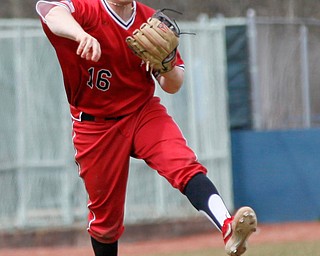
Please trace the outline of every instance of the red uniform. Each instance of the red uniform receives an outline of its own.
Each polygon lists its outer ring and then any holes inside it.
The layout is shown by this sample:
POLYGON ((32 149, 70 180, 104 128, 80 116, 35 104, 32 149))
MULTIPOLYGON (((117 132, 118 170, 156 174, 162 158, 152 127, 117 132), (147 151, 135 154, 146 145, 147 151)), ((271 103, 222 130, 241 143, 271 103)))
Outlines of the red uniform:
MULTIPOLYGON (((63 74, 64 82, 73 120, 73 140, 76 152, 75 158, 79 168, 79 175, 83 178, 89 197, 89 233, 97 240, 104 243, 111 243, 119 239, 123 231, 124 206, 130 156, 144 160, 151 167, 156 170, 169 181, 172 186, 182 191, 191 177, 200 172, 205 173, 206 169, 198 163, 195 154, 188 146, 179 128, 161 104, 159 98, 154 96, 155 84, 151 74, 147 71, 144 63, 132 53, 126 44, 125 38, 130 35, 156 11, 138 2, 133 2, 134 9, 131 18, 125 22, 113 11, 105 0, 68 0, 70 1, 52 2, 38 1, 37 9, 42 18, 53 5, 60 5, 70 10, 73 16, 86 32, 93 36, 100 42, 102 53, 99 62, 94 62, 83 59, 76 54, 78 44, 74 41, 54 35, 43 21, 43 28, 56 51, 63 74), (95 121, 83 117, 88 116, 95 117, 95 121)), ((184 68, 182 59, 178 53, 176 65, 184 68)))

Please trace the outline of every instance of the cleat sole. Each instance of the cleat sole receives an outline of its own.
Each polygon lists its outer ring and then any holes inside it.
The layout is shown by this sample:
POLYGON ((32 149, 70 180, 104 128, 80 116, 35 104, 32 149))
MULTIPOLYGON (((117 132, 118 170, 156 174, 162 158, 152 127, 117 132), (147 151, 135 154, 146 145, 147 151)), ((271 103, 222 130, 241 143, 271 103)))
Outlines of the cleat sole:
POLYGON ((243 254, 246 250, 247 246, 247 239, 252 233, 256 231, 257 225, 257 219, 255 214, 253 210, 249 207, 241 207, 237 212, 234 217, 234 219, 232 223, 232 227, 233 233, 232 235, 226 244, 225 249, 228 255, 233 256, 239 256, 243 254))

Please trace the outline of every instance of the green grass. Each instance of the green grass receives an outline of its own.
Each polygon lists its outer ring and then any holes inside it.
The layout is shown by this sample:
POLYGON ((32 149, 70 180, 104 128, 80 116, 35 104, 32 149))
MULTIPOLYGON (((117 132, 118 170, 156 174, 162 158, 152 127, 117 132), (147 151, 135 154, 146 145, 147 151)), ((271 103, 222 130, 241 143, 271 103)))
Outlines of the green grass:
MULTIPOLYGON (((276 244, 272 243, 269 244, 251 245, 248 250, 243 256, 320 256, 320 241, 305 241, 303 242, 289 242, 276 244)), ((189 252, 174 253, 166 254, 151 254, 148 256, 227 256, 222 249, 212 249, 189 252)))

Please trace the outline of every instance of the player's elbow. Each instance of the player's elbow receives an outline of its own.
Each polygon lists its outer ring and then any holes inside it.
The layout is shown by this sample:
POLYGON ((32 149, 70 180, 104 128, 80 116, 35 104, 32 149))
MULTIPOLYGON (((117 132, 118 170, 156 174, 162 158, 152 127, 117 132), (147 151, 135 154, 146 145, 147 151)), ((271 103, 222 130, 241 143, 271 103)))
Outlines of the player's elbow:
POLYGON ((182 84, 169 84, 171 85, 163 86, 162 85, 162 89, 166 92, 170 94, 174 94, 178 92, 182 86, 182 84))

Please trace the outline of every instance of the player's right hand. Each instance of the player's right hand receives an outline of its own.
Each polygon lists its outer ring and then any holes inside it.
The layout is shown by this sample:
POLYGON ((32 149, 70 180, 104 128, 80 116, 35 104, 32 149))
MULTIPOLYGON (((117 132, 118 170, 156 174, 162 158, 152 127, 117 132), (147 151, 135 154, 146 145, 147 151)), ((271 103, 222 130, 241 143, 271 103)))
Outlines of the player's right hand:
POLYGON ((101 49, 100 44, 97 39, 96 39, 87 33, 85 32, 83 32, 77 39, 77 40, 79 43, 76 54, 81 56, 81 58, 85 58, 86 60, 90 60, 96 62, 100 59, 101 55, 101 49))
POLYGON ((79 44, 76 53, 85 59, 97 62, 101 56, 101 48, 99 42, 93 37, 84 31, 77 21, 73 17, 70 11, 65 8, 61 6, 56 6, 51 8, 48 12, 43 14, 45 16, 45 20, 49 28, 55 35, 77 41, 79 44))

